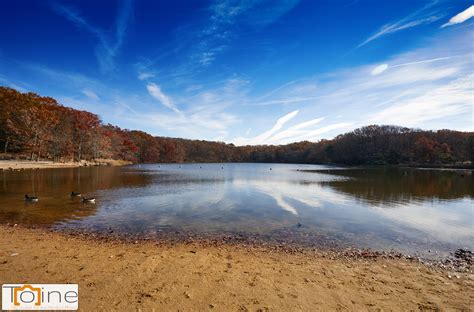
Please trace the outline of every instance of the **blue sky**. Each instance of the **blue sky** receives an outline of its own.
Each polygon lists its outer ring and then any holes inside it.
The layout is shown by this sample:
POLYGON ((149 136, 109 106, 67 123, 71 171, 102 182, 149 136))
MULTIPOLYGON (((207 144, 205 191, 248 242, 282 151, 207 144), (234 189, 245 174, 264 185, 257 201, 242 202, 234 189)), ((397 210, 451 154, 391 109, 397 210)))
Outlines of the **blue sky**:
POLYGON ((471 2, 460 0, 419 1, 333 0, 282 0, 148 1, 144 0, 66 1, 23 0, 3 2, 0 18, 0 84, 57 98, 64 105, 97 113, 104 121, 125 128, 143 130, 155 135, 224 141, 239 144, 280 144, 303 140, 317 141, 369 124, 389 124, 428 129, 473 130, 473 109, 474 7, 471 2))

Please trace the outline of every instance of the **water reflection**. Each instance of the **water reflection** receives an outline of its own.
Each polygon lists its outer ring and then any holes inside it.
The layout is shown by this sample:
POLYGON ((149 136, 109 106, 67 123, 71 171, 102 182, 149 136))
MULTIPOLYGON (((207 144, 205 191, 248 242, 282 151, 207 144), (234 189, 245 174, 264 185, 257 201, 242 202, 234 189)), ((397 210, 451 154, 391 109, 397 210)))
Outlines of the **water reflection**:
POLYGON ((196 164, 170 165, 143 165, 120 168, 106 167, 43 170, 1 173, 2 183, 0 190, 0 222, 8 222, 52 225, 56 227, 79 228, 94 230, 112 229, 116 231, 143 233, 162 231, 187 231, 197 233, 222 233, 235 232, 271 236, 291 229, 288 241, 299 241, 310 244, 314 242, 316 237, 340 244, 386 249, 393 248, 404 251, 434 249, 447 252, 455 248, 473 245, 472 222, 473 183, 471 173, 433 170, 391 169, 345 169, 321 166, 276 164, 225 164, 223 170, 221 164, 196 164), (72 190, 96 197, 96 205, 85 205, 69 196, 72 190), (35 194, 40 197, 40 202, 32 205, 23 203, 23 194, 35 194))
POLYGON ((54 224, 61 221, 82 219, 95 214, 98 208, 94 205, 82 204, 79 198, 70 198, 71 191, 80 191, 83 195, 92 194, 98 190, 105 189, 128 188, 139 188, 151 183, 152 176, 125 173, 120 168, 112 167, 90 167, 85 168, 46 169, 40 170, 6 171, 0 173, 1 182, 0 193, 0 222, 10 222, 28 224, 54 224), (37 195, 40 199, 38 203, 27 203, 23 201, 24 194, 37 195))
POLYGON ((322 183, 329 186, 340 192, 365 201, 370 204, 382 204, 389 205, 392 203, 405 203, 417 200, 448 200, 457 199, 474 196, 474 182, 470 171, 436 170, 406 168, 406 169, 389 168, 385 169, 351 169, 329 170, 322 170, 318 172, 346 178, 342 180, 328 181, 322 183))

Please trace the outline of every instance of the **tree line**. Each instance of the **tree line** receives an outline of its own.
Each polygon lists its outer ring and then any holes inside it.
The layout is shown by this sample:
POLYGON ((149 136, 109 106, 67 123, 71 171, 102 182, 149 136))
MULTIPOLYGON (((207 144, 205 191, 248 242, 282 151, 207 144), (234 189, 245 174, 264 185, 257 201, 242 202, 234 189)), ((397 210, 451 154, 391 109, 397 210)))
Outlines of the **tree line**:
POLYGON ((390 165, 403 164, 426 165, 471 165, 473 160, 474 133, 448 130, 428 131, 388 125, 370 125, 338 136, 333 139, 314 142, 305 141, 282 145, 237 146, 220 142, 161 137, 157 137, 141 131, 123 129, 109 124, 104 124, 96 114, 63 106, 51 97, 43 97, 33 93, 22 93, 8 87, 0 87, 0 147, 5 154, 12 154, 33 160, 46 159, 57 161, 72 161, 106 159, 116 159, 142 163, 173 162, 268 162, 326 164, 330 163, 352 165, 390 165))

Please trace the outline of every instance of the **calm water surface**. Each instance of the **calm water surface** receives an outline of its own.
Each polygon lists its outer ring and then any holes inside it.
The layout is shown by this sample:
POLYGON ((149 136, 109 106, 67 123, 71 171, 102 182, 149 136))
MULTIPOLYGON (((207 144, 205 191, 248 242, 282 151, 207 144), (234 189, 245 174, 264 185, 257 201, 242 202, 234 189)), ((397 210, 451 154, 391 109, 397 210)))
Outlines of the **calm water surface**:
POLYGON ((0 173, 0 222, 48 225, 59 228, 77 228, 94 231, 109 230, 127 233, 154 233, 158 231, 181 231, 195 233, 236 233, 272 238, 305 244, 335 244, 342 246, 368 247, 379 249, 394 249, 404 252, 416 252, 425 256, 445 254, 463 246, 474 250, 473 218, 473 206, 474 186, 471 172, 405 169, 352 169, 310 165, 266 164, 163 164, 159 165, 138 165, 127 167, 106 167, 30 170, 17 172, 5 171, 0 173), (82 204, 78 198, 72 198, 68 195, 74 190, 96 198, 96 204, 82 204), (24 203, 23 194, 36 194, 41 200, 37 203, 24 203))

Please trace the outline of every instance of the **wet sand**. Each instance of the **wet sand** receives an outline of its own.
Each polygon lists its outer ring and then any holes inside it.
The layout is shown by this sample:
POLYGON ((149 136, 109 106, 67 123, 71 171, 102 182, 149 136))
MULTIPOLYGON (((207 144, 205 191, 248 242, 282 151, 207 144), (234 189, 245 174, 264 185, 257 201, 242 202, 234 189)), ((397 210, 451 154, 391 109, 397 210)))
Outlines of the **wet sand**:
POLYGON ((154 311, 269 311, 388 310, 470 310, 474 299, 474 277, 472 273, 456 273, 401 259, 333 257, 322 251, 288 253, 264 248, 223 244, 218 246, 198 244, 173 243, 106 241, 51 232, 46 229, 29 229, 2 225, 0 229, 0 283, 79 283, 79 306, 82 311, 104 310, 117 311, 129 311, 133 310, 154 311))
POLYGON ((13 170, 34 169, 57 168, 71 168, 87 166, 117 166, 128 165, 132 163, 130 162, 118 160, 104 160, 92 161, 70 162, 64 162, 42 161, 37 161, 15 160, 0 160, 0 170, 13 170))

